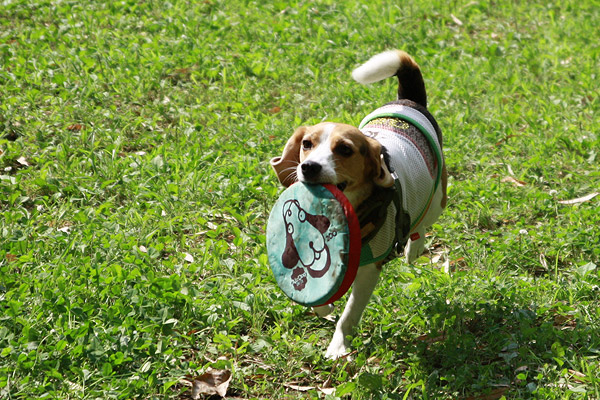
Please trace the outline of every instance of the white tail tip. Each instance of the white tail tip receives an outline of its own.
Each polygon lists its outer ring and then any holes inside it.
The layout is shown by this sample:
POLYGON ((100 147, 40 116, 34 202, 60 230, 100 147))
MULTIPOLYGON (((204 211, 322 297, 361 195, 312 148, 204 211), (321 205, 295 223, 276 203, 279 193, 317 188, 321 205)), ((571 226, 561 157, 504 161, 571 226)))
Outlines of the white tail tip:
POLYGON ((401 66, 401 60, 399 52, 395 50, 391 50, 375 55, 362 65, 352 72, 352 76, 358 83, 367 84, 375 82, 394 76, 401 66))

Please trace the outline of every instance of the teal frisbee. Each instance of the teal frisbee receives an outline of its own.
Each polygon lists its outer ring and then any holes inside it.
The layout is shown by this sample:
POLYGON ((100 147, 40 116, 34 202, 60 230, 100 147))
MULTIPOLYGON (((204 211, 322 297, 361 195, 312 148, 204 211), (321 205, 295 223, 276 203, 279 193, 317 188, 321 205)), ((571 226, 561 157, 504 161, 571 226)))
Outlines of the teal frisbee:
POLYGON ((278 285, 287 296, 295 302, 307 306, 318 306, 331 303, 343 296, 349 289, 356 276, 360 258, 361 241, 359 221, 350 203, 341 190, 333 185, 311 185, 298 182, 286 189, 279 197, 270 214, 267 226, 267 252, 270 266, 278 285))

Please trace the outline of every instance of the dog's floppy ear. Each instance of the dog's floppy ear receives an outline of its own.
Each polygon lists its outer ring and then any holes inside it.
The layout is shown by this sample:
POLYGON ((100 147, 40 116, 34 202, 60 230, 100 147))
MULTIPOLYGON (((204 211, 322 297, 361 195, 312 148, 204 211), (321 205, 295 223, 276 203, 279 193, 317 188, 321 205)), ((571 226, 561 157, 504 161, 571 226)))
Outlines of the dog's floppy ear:
POLYGON ((297 249, 294 242, 292 234, 286 231, 286 245, 283 252, 281 256, 282 264, 285 268, 291 269, 295 267, 298 263, 300 261, 300 257, 297 249))
POLYGON ((314 215, 307 213, 306 214, 306 220, 322 234, 324 234, 328 229, 330 225, 330 221, 326 216, 322 215, 314 215))
POLYGON ((367 138, 369 145, 369 151, 366 157, 366 162, 373 167, 372 173, 373 181, 377 186, 388 188, 394 186, 394 179, 388 168, 384 158, 384 150, 379 142, 371 138, 367 138))
POLYGON ((300 158, 301 142, 308 127, 303 126, 298 128, 290 138, 285 146, 281 156, 272 158, 270 161, 271 166, 273 167, 281 184, 287 187, 296 182, 297 180, 296 169, 300 162, 300 158))

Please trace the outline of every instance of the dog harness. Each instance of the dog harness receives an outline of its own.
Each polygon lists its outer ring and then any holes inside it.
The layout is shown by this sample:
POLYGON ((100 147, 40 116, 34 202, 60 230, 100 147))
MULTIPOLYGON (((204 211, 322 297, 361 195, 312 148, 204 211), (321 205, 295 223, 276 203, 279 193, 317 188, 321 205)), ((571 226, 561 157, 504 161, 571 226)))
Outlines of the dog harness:
MULTIPOLYGON (((436 190, 441 180, 443 160, 440 141, 433 125, 423 113, 411 107, 395 103, 389 103, 366 116, 358 127, 367 136, 379 141, 390 156, 389 167, 395 182, 392 190, 380 191, 375 196, 381 199, 374 201, 375 207, 379 209, 378 215, 379 221, 372 222, 375 227, 374 231, 363 238, 360 265, 365 265, 382 261, 386 262, 400 255, 411 233, 416 231, 430 207, 436 190)), ((358 211, 361 215, 362 204, 358 211)), ((373 204, 369 199, 366 203, 373 204)), ((372 211, 365 213, 373 215, 372 211)))

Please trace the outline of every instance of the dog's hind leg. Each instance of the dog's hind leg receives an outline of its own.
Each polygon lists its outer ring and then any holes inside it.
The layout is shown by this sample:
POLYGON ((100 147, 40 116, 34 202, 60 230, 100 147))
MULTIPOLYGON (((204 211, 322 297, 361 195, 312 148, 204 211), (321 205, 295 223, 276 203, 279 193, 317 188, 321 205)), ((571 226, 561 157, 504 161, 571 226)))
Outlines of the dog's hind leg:
POLYGON ((377 283, 381 270, 381 268, 375 264, 370 264, 359 267, 356 278, 354 282, 352 290, 345 308, 337 323, 335 332, 329 345, 325 356, 330 359, 336 359, 346 354, 350 345, 350 340, 347 338, 352 335, 354 329, 358 324, 365 309, 370 299, 372 293, 377 283))
POLYGON ((413 262, 424 252, 425 242, 425 231, 424 227, 420 227, 419 229, 412 234, 405 247, 405 258, 407 263, 409 264, 413 262))

